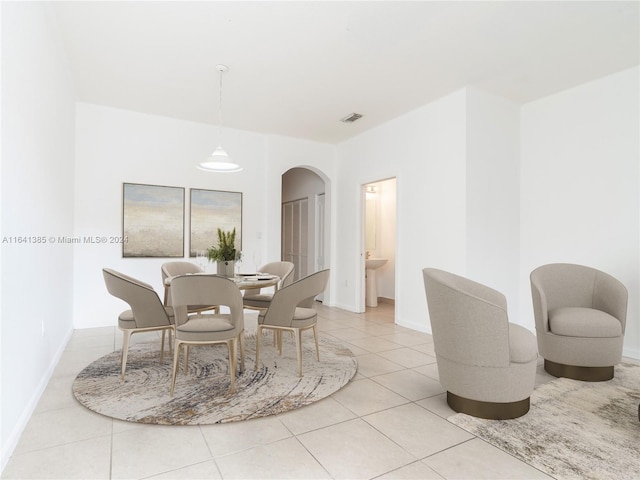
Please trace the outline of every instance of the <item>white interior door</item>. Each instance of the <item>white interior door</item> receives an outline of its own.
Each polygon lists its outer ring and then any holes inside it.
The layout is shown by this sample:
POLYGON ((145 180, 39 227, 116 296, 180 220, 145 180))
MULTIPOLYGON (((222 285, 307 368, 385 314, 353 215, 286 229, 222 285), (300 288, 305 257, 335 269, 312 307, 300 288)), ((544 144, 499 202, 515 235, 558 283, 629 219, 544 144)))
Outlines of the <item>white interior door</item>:
POLYGON ((282 204, 282 259, 293 263, 295 267, 294 274, 294 281, 304 277, 308 275, 308 198, 287 202, 282 204))

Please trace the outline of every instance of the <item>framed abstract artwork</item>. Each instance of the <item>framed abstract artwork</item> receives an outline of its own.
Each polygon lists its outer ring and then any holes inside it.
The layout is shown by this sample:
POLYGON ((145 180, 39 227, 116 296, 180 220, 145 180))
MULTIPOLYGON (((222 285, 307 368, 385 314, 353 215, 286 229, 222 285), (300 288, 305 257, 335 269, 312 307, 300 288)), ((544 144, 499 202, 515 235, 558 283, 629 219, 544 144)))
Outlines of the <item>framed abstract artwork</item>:
POLYGON ((184 257, 184 215, 185 189, 181 187, 176 187, 123 183, 123 236, 126 240, 123 244, 123 257, 184 257))
POLYGON ((195 257, 198 251, 204 251, 217 243, 217 228, 230 232, 234 227, 236 231, 236 249, 241 251, 242 241, 242 193, 199 189, 190 189, 190 257, 195 257))

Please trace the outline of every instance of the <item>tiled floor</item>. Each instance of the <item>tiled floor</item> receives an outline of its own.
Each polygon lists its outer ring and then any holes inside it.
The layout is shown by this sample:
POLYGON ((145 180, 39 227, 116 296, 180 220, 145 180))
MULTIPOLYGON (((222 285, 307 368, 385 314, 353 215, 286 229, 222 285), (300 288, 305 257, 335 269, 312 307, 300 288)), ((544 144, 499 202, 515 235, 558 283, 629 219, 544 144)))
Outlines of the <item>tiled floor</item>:
MULTIPOLYGON (((121 336, 116 327, 80 330, 75 332, 43 396, 3 474, 2 479, 201 479, 269 478, 278 479, 334 478, 339 479, 442 479, 551 478, 448 422, 445 418, 454 413, 447 405, 438 377, 431 336, 394 325, 392 305, 382 304, 364 314, 356 314, 318 304, 320 333, 337 338, 348 344, 358 360, 358 373, 346 387, 320 402, 286 414, 230 424, 203 426, 168 426, 146 425, 117 421, 94 413, 79 405, 72 396, 71 385, 78 372, 93 360, 120 347, 121 336)), ((246 312, 247 329, 255 328, 255 313, 246 312)), ((538 384, 553 379, 539 367, 538 384)), ((139 333, 133 336, 134 341, 150 341, 139 333)))

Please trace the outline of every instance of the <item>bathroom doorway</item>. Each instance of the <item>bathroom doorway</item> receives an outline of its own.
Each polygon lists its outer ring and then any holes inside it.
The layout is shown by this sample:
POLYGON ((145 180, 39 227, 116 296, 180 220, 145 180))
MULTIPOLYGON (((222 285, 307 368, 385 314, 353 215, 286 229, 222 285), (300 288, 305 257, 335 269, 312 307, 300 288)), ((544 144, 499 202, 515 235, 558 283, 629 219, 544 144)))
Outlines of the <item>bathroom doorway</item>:
POLYGON ((381 311, 395 311, 396 218, 397 193, 396 188, 396 178, 390 178, 367 183, 363 185, 363 215, 364 263, 363 274, 364 296, 363 303, 366 312, 381 311))

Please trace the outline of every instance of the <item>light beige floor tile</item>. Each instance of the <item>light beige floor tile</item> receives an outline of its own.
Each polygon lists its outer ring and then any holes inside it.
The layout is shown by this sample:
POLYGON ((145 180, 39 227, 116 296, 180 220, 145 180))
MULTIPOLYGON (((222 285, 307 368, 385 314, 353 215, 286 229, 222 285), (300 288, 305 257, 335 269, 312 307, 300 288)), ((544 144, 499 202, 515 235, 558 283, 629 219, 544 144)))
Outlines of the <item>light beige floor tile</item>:
POLYGON ((41 397, 35 410, 35 413, 41 413, 45 411, 69 407, 77 406, 78 404, 72 392, 72 386, 75 376, 68 376, 66 377, 52 377, 41 397))
POLYGON ((118 329, 116 326, 111 326, 107 327, 100 327, 80 329, 75 329, 72 336, 74 338, 82 338, 100 336, 109 336, 113 337, 118 329))
POLYGON ((74 333, 68 343, 66 349, 67 351, 87 349, 93 349, 97 347, 105 347, 114 350, 114 334, 110 333, 105 335, 99 335, 91 336, 87 335, 83 336, 79 336, 74 333))
POLYGON ((407 404, 363 417, 364 420, 417 458, 423 458, 473 438, 473 435, 415 404, 407 404), (425 432, 437 432, 437 435, 425 435, 425 432))
POLYGON ((395 333, 388 335, 382 336, 381 338, 400 345, 407 346, 413 346, 427 344, 433 344, 433 337, 429 334, 417 332, 405 333, 395 333))
POLYGON ((397 332, 398 326, 391 324, 377 324, 368 322, 364 327, 360 327, 362 331, 371 336, 378 336, 389 335, 397 332))
POLYGON ((414 371, 433 379, 439 381, 439 373, 435 357, 429 356, 429 358, 433 359, 433 363, 414 368, 413 369, 414 371))
POLYGON ((425 344, 413 345, 409 348, 411 348, 422 353, 429 355, 435 358, 436 357, 435 350, 433 343, 423 343, 425 344))
POLYGON ((293 436, 290 432, 277 417, 272 416, 245 421, 214 425, 201 426, 202 433, 214 457, 219 457, 284 439, 293 436))
POLYGON ((49 410, 33 415, 26 427, 16 448, 15 453, 22 453, 101 436, 112 434, 112 419, 95 413, 81 406, 77 405, 70 407, 54 410, 49 410))
POLYGON ((159 480, 221 480, 222 477, 215 460, 209 460, 165 473, 148 477, 148 479, 159 480))
POLYGON ((294 437, 265 445, 260 446, 216 459, 218 465, 225 479, 326 479, 332 478, 327 472, 309 452, 294 437))
POLYGON ((404 368, 399 364, 384 358, 378 354, 369 353, 367 354, 357 356, 358 368, 358 373, 366 377, 374 376, 401 370, 404 368))
POLYGON ((476 438, 422 460, 425 464, 447 479, 470 479, 477 480, 488 479, 492 480, 545 479, 552 479, 550 477, 510 455, 498 449, 479 439, 476 438))
POLYGON ((372 378, 372 380, 399 394, 412 401, 416 401, 436 395, 440 394, 446 391, 439 382, 411 370, 404 370, 377 376, 372 378))
POLYGON ((346 341, 354 339, 365 338, 371 336, 362 330, 354 328, 342 328, 338 329, 331 330, 330 334, 335 337, 341 340, 346 341))
POLYGON ((112 479, 121 479, 142 478, 171 471, 211 459, 211 454, 199 428, 195 426, 168 426, 150 425, 145 429, 136 429, 113 435, 112 474, 112 479))
POLYGON ((402 346, 378 337, 365 337, 367 338, 353 339, 348 343, 356 346, 373 353, 400 348, 402 346))
POLYGON ((344 324, 336 320, 332 320, 324 318, 319 317, 318 322, 318 331, 329 332, 333 330, 345 328, 344 324))
POLYGON ((357 419, 311 432, 298 436, 299 440, 330 474, 334 479, 367 479, 383 474, 414 462, 415 458, 361 419, 357 419))
POLYGON ((295 435, 343 422, 355 418, 355 414, 330 397, 328 397, 312 404, 283 414, 278 417, 283 424, 295 435))
POLYGON ((440 476, 434 471, 422 462, 418 461, 376 478, 376 480, 443 480, 444 477, 440 476))
POLYGON ((393 350, 378 353, 380 356, 392 361, 406 368, 412 368, 435 363, 436 359, 433 357, 409 348, 401 348, 393 350))
POLYGON ((52 377, 61 377, 76 376, 89 364, 105 355, 114 351, 112 346, 100 346, 90 349, 86 349, 66 350, 61 357, 61 358, 53 373, 52 377))
POLYGON ((447 403, 446 398, 446 393, 445 393, 431 397, 415 402, 418 405, 445 419, 452 415, 456 413, 453 409, 451 409, 447 403))
POLYGON ((365 415, 389 408, 408 403, 407 399, 376 383, 369 379, 362 379, 364 380, 353 381, 337 392, 333 394, 333 398, 359 416, 365 415))
POLYGON ((65 480, 79 479, 84 480, 90 479, 95 480, 110 479, 110 456, 111 436, 103 436, 26 453, 13 455, 2 473, 2 479, 14 479, 23 480, 36 479, 41 480, 45 479, 50 480, 58 479, 65 480))

